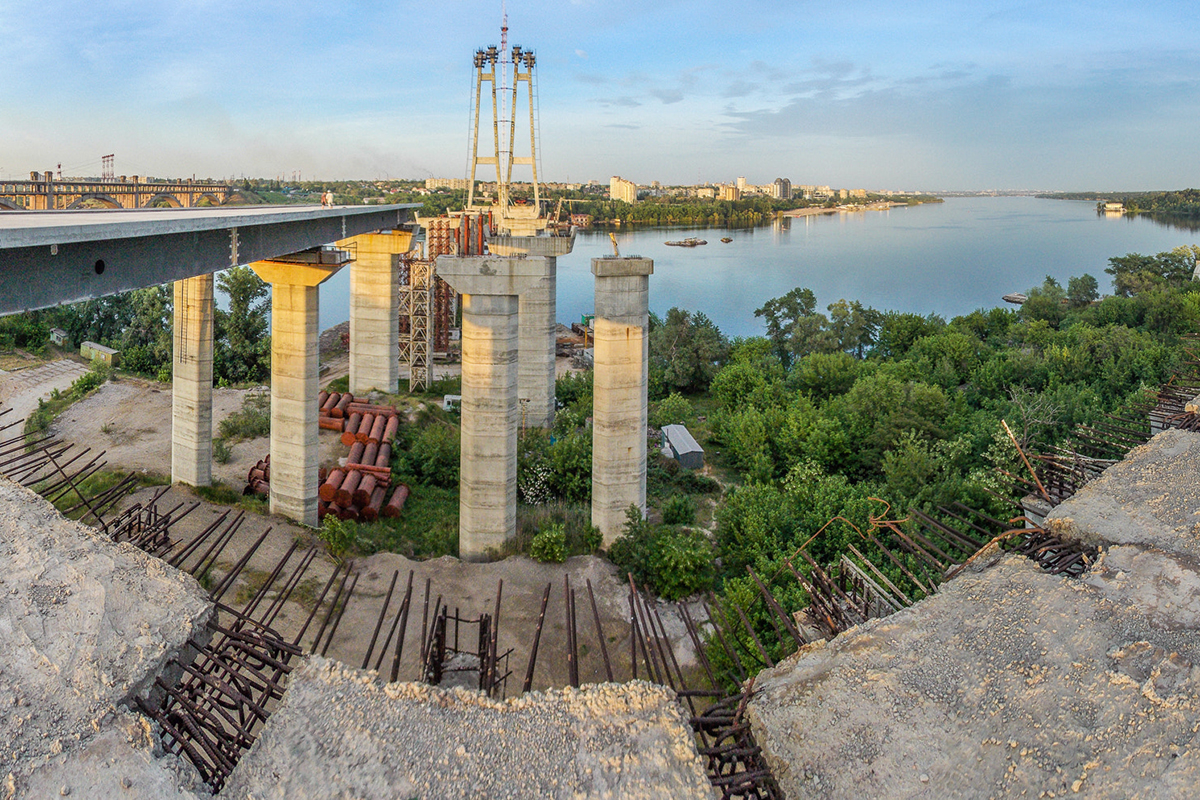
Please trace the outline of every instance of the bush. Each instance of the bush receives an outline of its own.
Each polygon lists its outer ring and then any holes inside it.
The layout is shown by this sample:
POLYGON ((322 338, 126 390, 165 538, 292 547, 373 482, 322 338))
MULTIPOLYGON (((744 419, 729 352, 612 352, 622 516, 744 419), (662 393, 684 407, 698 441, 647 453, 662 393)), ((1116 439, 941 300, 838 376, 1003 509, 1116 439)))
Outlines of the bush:
POLYGON ((692 498, 686 495, 674 495, 665 502, 662 507, 663 523, 671 525, 689 525, 694 522, 696 513, 696 506, 692 498))
POLYGON ((329 513, 322 522, 317 534, 320 539, 325 542, 331 555, 335 558, 341 558, 349 549, 355 541, 355 524, 348 520, 342 520, 329 513))
POLYGON ((650 423, 653 427, 660 428, 669 424, 678 424, 687 425, 691 424, 694 418, 694 412, 690 402, 679 394, 673 392, 665 399, 656 404, 653 412, 650 416, 650 423))
POLYGON ((220 438, 236 441, 270 436, 270 398, 267 393, 249 393, 244 400, 242 409, 229 415, 218 426, 220 438))
POLYGON ((566 560, 566 539, 565 526, 560 524, 548 527, 534 536, 531 544, 530 553, 531 557, 542 563, 560 563, 566 560))
POLYGON ((549 449, 549 462, 552 472, 550 479, 551 487, 557 497, 568 502, 589 502, 591 498, 592 442, 590 433, 582 432, 568 435, 555 442, 549 449))
POLYGON ((627 512, 627 521, 624 534, 613 543, 609 550, 609 558, 623 573, 632 574, 636 585, 647 586, 660 597, 669 600, 681 599, 711 586, 715 576, 713 560, 714 554, 713 546, 702 532, 666 525, 653 525, 644 520, 636 506, 631 505, 627 512))
POLYGON ((217 463, 224 464, 228 463, 232 456, 231 450, 223 438, 214 438, 212 442, 212 457, 217 463))
POLYGON ((460 440, 458 428, 448 424, 432 423, 417 436, 405 458, 408 473, 424 483, 445 488, 455 488, 459 482, 460 440))

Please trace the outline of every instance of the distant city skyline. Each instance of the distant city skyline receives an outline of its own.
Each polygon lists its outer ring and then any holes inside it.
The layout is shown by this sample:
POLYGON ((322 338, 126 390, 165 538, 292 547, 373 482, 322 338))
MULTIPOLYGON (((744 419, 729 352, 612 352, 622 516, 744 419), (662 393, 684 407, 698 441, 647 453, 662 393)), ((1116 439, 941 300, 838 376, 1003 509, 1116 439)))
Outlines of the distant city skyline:
MULTIPOLYGON (((538 53, 542 180, 564 182, 626 180, 677 185, 790 178, 793 183, 910 190, 1144 190, 1200 186, 1193 141, 1200 124, 1200 50, 1193 40, 1200 14, 1194 3, 973 3, 962 7, 932 2, 829 4, 757 0, 741 3, 572 0, 508 4, 510 41, 538 53)), ((62 163, 64 174, 100 174, 100 155, 114 152, 117 175, 272 177, 300 172, 307 179, 460 177, 466 173, 473 51, 499 42, 500 2, 456 0, 432 4, 205 1, 180 5, 134 0, 98 5, 49 0, 0 8, 0 32, 7 58, 0 98, 0 178, 22 178, 62 163)))

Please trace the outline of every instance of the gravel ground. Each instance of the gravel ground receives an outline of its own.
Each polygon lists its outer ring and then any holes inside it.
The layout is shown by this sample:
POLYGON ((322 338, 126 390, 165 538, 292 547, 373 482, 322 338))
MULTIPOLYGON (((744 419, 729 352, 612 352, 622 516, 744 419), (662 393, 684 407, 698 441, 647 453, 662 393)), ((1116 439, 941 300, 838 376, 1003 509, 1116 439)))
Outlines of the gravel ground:
POLYGON ((441 690, 419 684, 380 684, 370 675, 315 656, 292 676, 289 691, 257 741, 232 774, 221 797, 263 800, 344 797, 364 800, 418 797, 428 800, 443 798, 567 798, 678 799, 714 797, 689 729, 670 691, 647 683, 609 684, 529 694, 514 700, 496 703, 475 692, 441 690))
POLYGON ((8 780, 16 793, 25 774, 38 766, 39 760, 78 746, 79 741, 102 729, 114 707, 130 703, 135 696, 145 696, 167 661, 194 635, 200 639, 212 607, 196 581, 128 545, 114 545, 89 528, 63 519, 50 505, 32 493, 0 477, 0 631, 0 741, 0 777, 16 773, 8 780))

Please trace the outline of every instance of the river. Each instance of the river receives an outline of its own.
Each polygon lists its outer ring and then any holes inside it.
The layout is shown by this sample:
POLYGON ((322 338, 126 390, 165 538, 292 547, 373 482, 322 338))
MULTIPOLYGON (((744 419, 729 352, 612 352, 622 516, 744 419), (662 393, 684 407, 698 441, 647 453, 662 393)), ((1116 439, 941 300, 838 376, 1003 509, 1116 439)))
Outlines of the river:
MULTIPOLYGON (((754 229, 637 228, 616 233, 621 254, 650 257, 656 262, 650 284, 650 308, 661 315, 674 306, 707 314, 728 336, 762 335, 764 326, 753 314, 764 302, 802 285, 815 291, 821 308, 843 297, 880 309, 953 316, 1003 304, 1000 296, 1039 285, 1047 274, 1066 285, 1068 277, 1089 273, 1099 280, 1102 292, 1112 290, 1105 270, 1108 258, 1132 252, 1151 254, 1200 241, 1200 235, 1141 217, 1098 217, 1094 202, 1039 199, 1031 197, 948 198, 944 203, 872 211, 792 218, 754 229), (708 245, 692 248, 668 247, 663 243, 691 236, 708 240, 708 245), (729 244, 719 242, 722 235, 734 238, 729 244)), ((592 311, 593 285, 589 260, 613 252, 607 231, 580 231, 573 253, 558 261, 558 320, 569 323, 592 311)), ((348 319, 349 270, 343 270, 320 288, 320 328, 325 329, 348 319)))

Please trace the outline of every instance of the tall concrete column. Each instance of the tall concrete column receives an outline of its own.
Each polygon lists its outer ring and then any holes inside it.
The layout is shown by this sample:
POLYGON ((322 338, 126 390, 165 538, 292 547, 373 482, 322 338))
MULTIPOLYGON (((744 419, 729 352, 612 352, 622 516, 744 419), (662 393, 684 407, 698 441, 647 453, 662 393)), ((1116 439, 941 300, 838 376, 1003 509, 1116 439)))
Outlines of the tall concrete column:
POLYGON ((364 394, 374 389, 394 394, 398 390, 399 368, 399 341, 398 316, 399 294, 398 255, 407 252, 413 235, 406 231, 387 231, 353 237, 337 244, 356 249, 356 259, 350 269, 350 313, 349 388, 352 393, 364 394))
POLYGON ((517 396, 518 372, 518 301, 515 295, 468 295, 463 296, 460 497, 460 554, 465 559, 482 558, 490 548, 498 551, 515 533, 517 431, 519 419, 517 396))
POLYGON ((555 409, 556 307, 556 258, 546 257, 540 260, 544 262, 543 279, 519 296, 519 357, 517 394, 521 402, 525 425, 532 427, 549 427, 553 424, 555 409))
POLYGON ((536 262, 542 262, 541 279, 521 293, 519 315, 519 363, 518 392, 526 426, 550 427, 555 416, 556 297, 557 256, 569 254, 573 250, 574 233, 568 236, 490 236, 487 245, 492 254, 525 258, 532 273, 538 271, 536 262))
POLYGON ((517 432, 518 425, 517 378, 519 296, 543 279, 544 262, 540 259, 521 259, 490 256, 443 256, 438 257, 438 274, 463 296, 459 554, 463 560, 482 560, 515 536, 517 432))
POLYGON ((213 331, 214 316, 213 295, 213 275, 207 274, 174 282, 174 310, 172 391, 172 481, 197 486, 210 486, 212 473, 212 429, 213 331))
POLYGON ((251 265, 257 274, 272 286, 271 415, 270 448, 271 457, 270 512, 285 516, 310 527, 317 526, 318 476, 318 338, 319 284, 336 272, 340 265, 306 264, 278 261, 263 261, 251 265))
POLYGON ((592 271, 595 277, 595 331, 592 488, 592 524, 600 528, 606 545, 622 534, 628 507, 632 504, 645 514, 648 404, 648 299, 649 277, 653 272, 653 261, 648 258, 593 258, 592 271))

